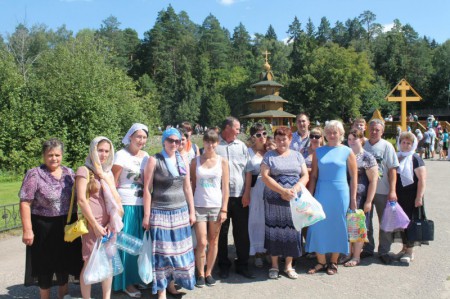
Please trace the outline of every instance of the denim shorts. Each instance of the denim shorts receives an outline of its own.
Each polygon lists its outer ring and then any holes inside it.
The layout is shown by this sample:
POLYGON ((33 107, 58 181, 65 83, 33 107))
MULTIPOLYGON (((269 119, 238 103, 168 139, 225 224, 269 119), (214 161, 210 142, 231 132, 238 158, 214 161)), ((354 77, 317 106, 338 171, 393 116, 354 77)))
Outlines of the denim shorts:
POLYGON ((195 207, 196 221, 199 222, 213 221, 217 221, 221 208, 219 207, 195 207))

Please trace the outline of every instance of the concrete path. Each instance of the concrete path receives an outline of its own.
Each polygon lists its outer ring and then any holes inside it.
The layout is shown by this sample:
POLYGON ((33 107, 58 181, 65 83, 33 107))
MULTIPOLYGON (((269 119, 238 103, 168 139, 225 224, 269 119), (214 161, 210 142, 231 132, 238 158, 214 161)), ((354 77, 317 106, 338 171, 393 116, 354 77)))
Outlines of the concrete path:
MULTIPOLYGON (((216 286, 188 291, 184 298, 214 299, 227 298, 244 298, 248 299, 259 298, 356 298, 450 298, 450 162, 438 161, 426 161, 428 173, 426 196, 427 213, 429 218, 434 220, 436 229, 435 240, 428 246, 422 246, 416 250, 416 259, 409 267, 397 262, 389 266, 382 265, 377 258, 364 259, 361 265, 355 268, 349 268, 339 267, 339 273, 334 276, 329 276, 323 273, 314 275, 306 275, 307 269, 313 265, 315 261, 300 259, 297 263, 296 270, 300 274, 298 280, 291 280, 284 276, 278 280, 267 280, 268 264, 262 269, 253 269, 257 275, 256 280, 249 280, 231 272, 230 278, 223 281, 218 281, 216 286)), ((23 287, 25 247, 21 242, 21 237, 10 237, 0 240, 1 255, 0 260, 0 298, 38 298, 38 287, 23 287)), ((73 297, 81 297, 78 285, 71 285, 70 290, 73 297)), ((93 289, 92 297, 101 299, 101 289, 97 284, 93 289)), ((129 298, 124 293, 115 293, 112 298, 129 298)), ((401 248, 400 244, 395 244, 391 247, 393 252, 397 252, 401 248)), ((154 298, 147 289, 144 293, 143 298, 154 298)))

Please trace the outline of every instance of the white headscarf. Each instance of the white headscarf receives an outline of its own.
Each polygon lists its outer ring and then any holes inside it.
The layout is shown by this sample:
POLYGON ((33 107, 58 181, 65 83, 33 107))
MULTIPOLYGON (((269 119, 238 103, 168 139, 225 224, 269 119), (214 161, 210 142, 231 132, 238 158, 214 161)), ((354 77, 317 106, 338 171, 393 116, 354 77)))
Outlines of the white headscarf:
POLYGON ((120 232, 123 227, 123 223, 121 217, 118 213, 122 208, 120 206, 120 196, 117 191, 114 182, 111 170, 114 159, 114 147, 111 141, 107 137, 99 136, 94 138, 91 142, 88 155, 85 162, 85 166, 95 173, 99 177, 108 214, 110 215, 110 225, 113 232, 120 232), (97 148, 98 144, 103 141, 109 142, 111 148, 110 153, 106 162, 102 164, 98 156, 97 148))
POLYGON ((414 141, 411 150, 408 152, 404 152, 401 150, 400 141, 400 137, 397 146, 399 150, 397 154, 399 161, 398 174, 399 172, 401 181, 403 187, 410 185, 414 183, 414 176, 413 161, 412 159, 418 144, 416 136, 415 137, 413 133, 412 135, 414 136, 414 141))
POLYGON ((145 131, 148 136, 148 128, 146 125, 138 123, 134 123, 128 131, 125 136, 122 140, 122 143, 125 145, 129 145, 130 143, 130 138, 136 131, 141 130, 145 131))

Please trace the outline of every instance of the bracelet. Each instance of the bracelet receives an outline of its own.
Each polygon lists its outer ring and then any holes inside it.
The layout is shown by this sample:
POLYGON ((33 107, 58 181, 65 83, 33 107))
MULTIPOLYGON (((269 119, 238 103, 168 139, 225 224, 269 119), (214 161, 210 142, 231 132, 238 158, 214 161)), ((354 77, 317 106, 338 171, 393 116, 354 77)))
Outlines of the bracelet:
POLYGON ((227 213, 227 211, 222 209, 221 208, 220 212, 225 213, 227 213))

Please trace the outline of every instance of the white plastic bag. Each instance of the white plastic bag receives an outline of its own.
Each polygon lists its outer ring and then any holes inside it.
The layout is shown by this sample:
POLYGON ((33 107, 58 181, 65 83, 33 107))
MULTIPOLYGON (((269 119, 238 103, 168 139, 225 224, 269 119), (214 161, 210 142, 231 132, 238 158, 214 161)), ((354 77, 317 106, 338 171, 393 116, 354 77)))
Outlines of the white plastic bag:
POLYGON ((145 284, 149 284, 153 279, 152 255, 152 242, 149 231, 144 231, 143 244, 137 261, 138 265, 138 272, 141 279, 145 284))
POLYGON ((113 272, 112 261, 108 256, 102 243, 102 239, 98 238, 94 245, 94 248, 89 259, 85 270, 83 276, 84 281, 86 285, 97 283, 103 281, 108 278, 113 276, 113 272))
POLYGON ((313 197, 305 186, 301 185, 301 195, 290 201, 291 211, 293 223, 296 230, 299 231, 304 227, 309 226, 313 224, 326 218, 326 216, 320 203, 313 197))

